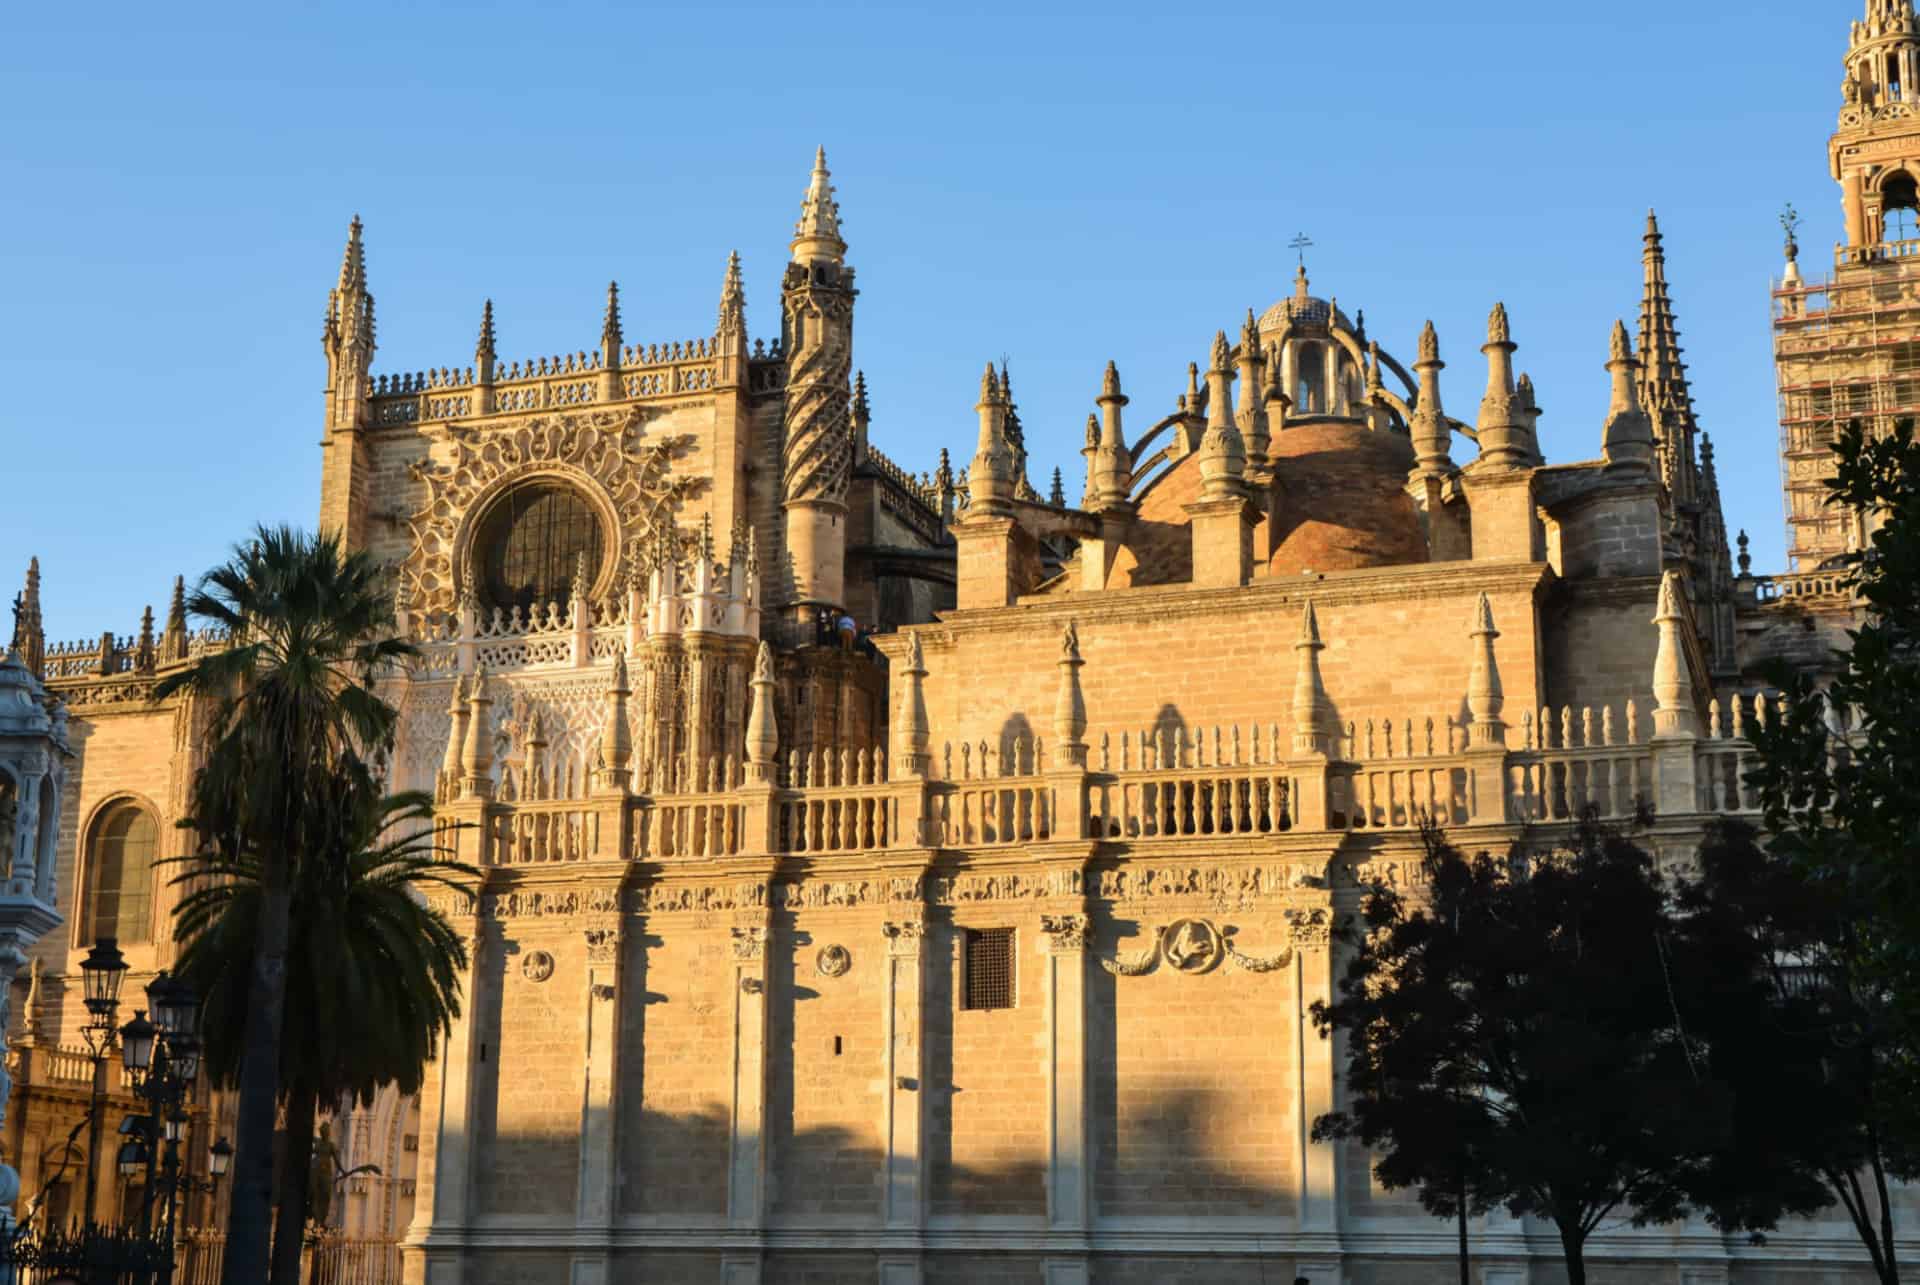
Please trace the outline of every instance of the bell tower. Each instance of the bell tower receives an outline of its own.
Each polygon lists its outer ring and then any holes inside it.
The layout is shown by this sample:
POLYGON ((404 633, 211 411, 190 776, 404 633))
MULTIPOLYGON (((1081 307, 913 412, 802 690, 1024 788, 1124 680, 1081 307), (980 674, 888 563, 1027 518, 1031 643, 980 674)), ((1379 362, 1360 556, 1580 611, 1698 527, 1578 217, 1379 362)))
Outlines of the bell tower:
POLYGON ((1783 220, 1787 233, 1785 270, 1773 291, 1773 323, 1790 570, 1809 573, 1862 546, 1866 535, 1863 517, 1829 507, 1824 482, 1834 474, 1833 443, 1850 424, 1870 433, 1887 432, 1900 418, 1920 418, 1920 88, 1920 29, 1911 0, 1865 0, 1865 19, 1851 23, 1837 127, 1829 143, 1830 172, 1841 188, 1843 226, 1830 278, 1804 277, 1798 260, 1798 218, 1790 209, 1783 220))
POLYGON ((1845 63, 1840 121, 1829 147, 1831 173, 1842 186, 1847 246, 1855 249, 1920 239, 1915 223, 1916 177, 1920 177, 1920 37, 1911 0, 1867 0, 1866 19, 1852 23, 1845 63))

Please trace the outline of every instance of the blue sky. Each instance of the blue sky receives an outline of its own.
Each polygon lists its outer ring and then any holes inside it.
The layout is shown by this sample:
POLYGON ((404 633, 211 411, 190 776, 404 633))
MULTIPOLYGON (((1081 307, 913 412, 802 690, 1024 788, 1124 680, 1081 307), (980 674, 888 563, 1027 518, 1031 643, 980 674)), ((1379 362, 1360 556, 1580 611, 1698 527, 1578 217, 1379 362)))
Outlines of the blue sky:
POLYGON ((1729 526, 1751 531, 1757 569, 1779 569, 1783 548, 1766 288, 1780 268, 1779 207, 1792 200, 1805 215, 1803 266, 1823 271, 1840 215, 1825 159, 1853 0, 1605 6, 1374 2, 1363 5, 529 5, 13 5, 0 22, 1 163, 0 572, 9 597, 30 552, 41 556, 50 636, 129 632, 179 573, 198 575, 256 520, 313 522, 318 501, 322 310, 352 214, 365 217, 383 371, 469 363, 482 300, 494 299, 503 359, 592 347, 607 279, 620 280, 629 342, 710 333, 727 251, 742 252, 752 333, 776 333, 778 277, 815 144, 826 145, 861 286, 855 354, 872 390, 875 442, 908 469, 930 468, 941 443, 967 452, 981 362, 1007 356, 1041 487, 1057 463, 1079 496, 1081 430, 1106 360, 1117 361, 1141 426, 1168 410, 1214 334, 1288 291, 1296 232, 1309 233, 1312 281, 1406 361, 1426 317, 1439 327, 1449 409, 1470 420, 1485 379, 1479 347, 1489 306, 1503 299, 1540 400, 1549 459, 1593 457, 1607 400, 1606 333, 1637 308, 1644 211, 1657 206, 1701 420, 1717 444, 1729 526))

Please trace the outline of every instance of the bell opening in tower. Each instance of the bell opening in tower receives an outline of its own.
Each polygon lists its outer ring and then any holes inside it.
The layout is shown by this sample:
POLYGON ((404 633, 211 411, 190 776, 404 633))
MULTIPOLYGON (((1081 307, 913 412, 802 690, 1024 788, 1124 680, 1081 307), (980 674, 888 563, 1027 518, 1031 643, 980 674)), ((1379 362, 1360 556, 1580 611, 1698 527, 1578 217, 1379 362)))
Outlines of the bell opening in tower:
POLYGON ((1882 241, 1889 242, 1913 240, 1920 236, 1920 223, 1915 212, 1920 206, 1920 191, 1912 175, 1903 170, 1890 175, 1882 186, 1882 241))

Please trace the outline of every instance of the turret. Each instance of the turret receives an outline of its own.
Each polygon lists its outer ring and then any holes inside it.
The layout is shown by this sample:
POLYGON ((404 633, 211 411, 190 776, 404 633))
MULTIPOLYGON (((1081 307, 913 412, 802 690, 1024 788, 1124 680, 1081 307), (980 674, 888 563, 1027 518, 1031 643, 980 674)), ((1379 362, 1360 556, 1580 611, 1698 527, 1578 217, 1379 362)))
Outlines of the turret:
POLYGON ((987 362, 981 381, 980 399, 976 405, 979 426, 976 452, 970 467, 971 511, 1001 516, 1010 511, 1016 484, 1012 449, 1006 439, 1006 403, 993 364, 987 362))
POLYGON ((1109 360, 1102 378, 1102 391, 1097 401, 1100 408, 1099 436, 1092 457, 1090 507, 1099 510, 1112 509, 1129 503, 1132 484, 1132 459, 1123 432, 1122 410, 1130 400, 1121 392, 1121 382, 1115 364, 1109 360))
POLYGON ((714 348, 716 356, 716 384, 721 387, 742 387, 746 382, 749 349, 747 335, 744 292, 738 251, 730 253, 724 275, 716 326, 714 348))
POLYGON ((1488 384, 1481 403, 1477 425, 1481 458, 1490 466, 1502 468, 1522 468, 1538 463, 1538 449, 1515 385, 1512 356, 1517 346, 1511 340, 1508 318, 1503 304, 1497 302, 1489 317, 1487 343, 1481 348, 1488 360, 1488 384))
POLYGON ((1451 429, 1442 404, 1438 376, 1445 364, 1440 358, 1438 339, 1433 323, 1429 320, 1420 332, 1415 369, 1419 378, 1417 401, 1409 428, 1416 459, 1416 474, 1433 477, 1443 476, 1454 471, 1455 466, 1450 457, 1451 429))
POLYGON ((1234 376, 1230 360, 1230 350, 1223 332, 1217 332, 1213 347, 1211 367, 1208 373, 1209 405, 1207 424, 1199 449, 1202 499, 1213 500, 1234 499, 1244 492, 1244 475, 1247 458, 1243 440, 1235 423, 1231 397, 1231 386, 1234 376))
POLYGON ((1602 454, 1609 470, 1651 475, 1654 462, 1654 442, 1650 422, 1639 401, 1638 376, 1640 364, 1634 355, 1624 324, 1617 321, 1611 335, 1608 368, 1612 377, 1612 389, 1608 416, 1603 433, 1602 454))
POLYGON ((817 154, 783 283, 783 328, 788 364, 782 457, 782 500, 791 582, 787 605, 794 628, 809 631, 815 611, 844 604, 845 500, 852 462, 852 435, 849 416, 854 274, 845 264, 837 207, 822 151, 817 154))
POLYGON ((1270 429, 1266 403, 1267 391, 1263 374, 1267 363, 1262 350, 1255 313, 1249 308, 1242 330, 1239 355, 1240 403, 1236 418, 1249 464, 1258 467, 1265 465, 1270 442, 1270 429))

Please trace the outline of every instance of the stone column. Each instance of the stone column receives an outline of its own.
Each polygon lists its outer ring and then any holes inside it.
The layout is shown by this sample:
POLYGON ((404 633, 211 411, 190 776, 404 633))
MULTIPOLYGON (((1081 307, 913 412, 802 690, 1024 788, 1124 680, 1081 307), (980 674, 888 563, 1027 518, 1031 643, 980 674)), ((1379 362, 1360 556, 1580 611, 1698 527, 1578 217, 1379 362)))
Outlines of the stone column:
MULTIPOLYGON (((1089 1139, 1086 1032, 1087 1026, 1087 990, 1086 986, 1088 915, 1078 910, 1042 914, 1048 1049, 1048 1231, 1084 1237, 1090 1232, 1092 1219, 1092 1172, 1089 1139)), ((1091 1277, 1087 1258, 1054 1256, 1044 1262, 1044 1279, 1051 1285, 1085 1285, 1091 1277)))
POLYGON ((421 1149, 414 1219, 407 1233, 403 1278, 407 1285, 461 1285, 466 1260, 460 1244, 470 1217, 473 1098, 477 1012, 483 1002, 480 991, 490 946, 486 923, 478 917, 477 903, 442 909, 455 928, 463 934, 469 964, 459 1013, 452 1021, 437 1065, 429 1068, 421 1099, 421 1149), (456 1239, 452 1248, 444 1244, 450 1233, 456 1239))
POLYGON ((1296 1275, 1305 1274, 1317 1285, 1341 1283, 1339 1142, 1311 1142, 1313 1121, 1334 1107, 1336 1048, 1333 1037, 1322 1037, 1313 1025, 1309 1010, 1314 1002, 1333 1000, 1333 977, 1330 944, 1333 909, 1329 903, 1295 905, 1286 911, 1294 957, 1295 1005, 1296 1135, 1298 1139, 1297 1240, 1296 1275))
MULTIPOLYGON (((578 1227, 611 1238, 615 1219, 613 1200, 618 1161, 615 1096, 618 1076, 620 923, 616 915, 586 927, 586 1009, 583 1023, 585 1078, 581 1113, 578 1227)), ((571 1285, 604 1285, 611 1277, 606 1251, 575 1253, 571 1285)))
MULTIPOLYGON (((762 1232, 767 1202, 765 1122, 768 1020, 767 969, 768 916, 763 913, 739 918, 732 927, 733 1080, 730 1119, 730 1155, 727 1201, 727 1226, 734 1231, 762 1232)), ((759 1285, 762 1251, 756 1250, 723 1254, 722 1278, 725 1285, 759 1285)))
MULTIPOLYGON (((885 1090, 883 1128, 887 1149, 883 1212, 883 1223, 888 1232, 919 1233, 926 1221, 925 1082, 924 1010, 926 986, 925 914, 916 906, 907 917, 882 924, 887 941, 885 992, 885 1090)), ((919 1285, 923 1277, 919 1253, 882 1254, 879 1263, 880 1285, 919 1285)))

